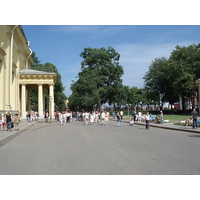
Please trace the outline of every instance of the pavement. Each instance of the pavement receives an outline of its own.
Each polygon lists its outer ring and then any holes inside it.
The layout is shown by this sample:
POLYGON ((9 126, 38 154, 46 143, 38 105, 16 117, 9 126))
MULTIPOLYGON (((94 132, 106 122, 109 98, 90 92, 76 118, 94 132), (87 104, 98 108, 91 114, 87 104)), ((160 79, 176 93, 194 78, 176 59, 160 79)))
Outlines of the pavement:
POLYGON ((30 126, 27 121, 28 120, 23 120, 25 121, 21 121, 19 124, 19 129, 17 132, 14 127, 11 131, 7 131, 7 128, 5 124, 4 130, 5 129, 4 131, 0 131, 0 147, 4 145, 14 138, 20 134, 29 127, 34 125, 35 124, 39 122, 35 121, 31 122, 30 126))
MULTIPOLYGON (((17 132, 13 127, 12 131, 7 131, 6 127, 5 126, 5 131, 0 131, 0 147, 4 145, 14 138, 16 137, 29 127, 34 125, 39 122, 38 121, 34 121, 29 125, 27 121, 25 120, 23 121, 21 121, 19 125, 19 129, 17 132)), ((189 132, 198 133, 199 135, 200 131, 200 127, 196 128, 198 129, 193 129, 192 126, 175 125, 172 123, 166 123, 160 124, 152 122, 150 122, 150 127, 152 127, 166 129, 180 131, 189 132)), ((145 123, 143 122, 135 122, 135 124, 145 126, 145 123)), ((122 120, 121 123, 129 123, 129 121, 127 120, 122 120)), ((116 118, 115 120, 111 119, 110 120, 112 121, 116 121, 116 118)), ((42 122, 45 123, 47 122, 42 122)))

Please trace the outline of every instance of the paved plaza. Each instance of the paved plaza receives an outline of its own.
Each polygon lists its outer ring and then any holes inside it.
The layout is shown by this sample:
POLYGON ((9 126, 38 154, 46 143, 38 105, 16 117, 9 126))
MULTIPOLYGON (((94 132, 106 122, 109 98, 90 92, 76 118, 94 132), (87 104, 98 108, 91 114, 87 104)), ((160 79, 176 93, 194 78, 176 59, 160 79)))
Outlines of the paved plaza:
MULTIPOLYGON (((0 175, 177 175, 181 174, 200 175, 200 139, 199 130, 192 130, 191 127, 185 127, 185 131, 169 129, 167 124, 165 129, 156 127, 151 127, 148 131, 143 124, 136 124, 132 126, 122 121, 119 128, 116 121, 109 121, 108 126, 103 126, 99 124, 85 125, 81 122, 74 122, 61 126, 58 122, 50 123, 36 123, 31 126, 27 126, 25 121, 21 125, 24 130, 18 133, 13 131, 13 136, 9 139, 4 138, 0 150, 0 175)), ((4 134, 11 134, 6 131, 4 134)))

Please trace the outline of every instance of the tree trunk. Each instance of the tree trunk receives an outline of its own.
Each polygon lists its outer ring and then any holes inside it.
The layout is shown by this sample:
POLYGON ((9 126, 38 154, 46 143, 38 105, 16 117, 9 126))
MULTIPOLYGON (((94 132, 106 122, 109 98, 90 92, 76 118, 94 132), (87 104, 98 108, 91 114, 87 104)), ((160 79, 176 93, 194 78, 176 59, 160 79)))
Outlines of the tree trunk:
POLYGON ((181 98, 182 98, 182 110, 185 111, 185 99, 183 94, 181 98))

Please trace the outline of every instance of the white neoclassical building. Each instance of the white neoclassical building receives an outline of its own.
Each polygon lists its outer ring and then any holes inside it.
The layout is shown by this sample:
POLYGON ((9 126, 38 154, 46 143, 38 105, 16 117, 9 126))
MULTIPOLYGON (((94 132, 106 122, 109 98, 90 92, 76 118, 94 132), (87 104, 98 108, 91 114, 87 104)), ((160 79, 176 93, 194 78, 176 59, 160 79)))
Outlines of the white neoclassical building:
POLYGON ((44 109, 45 109, 44 93, 44 89, 47 88, 49 92, 49 113, 53 118, 54 108, 54 85, 57 79, 57 74, 53 73, 46 72, 34 70, 30 70, 28 67, 34 63, 31 57, 32 50, 29 47, 29 43, 26 38, 22 26, 18 25, 0 25, 0 113, 12 112, 13 113, 19 113, 23 119, 26 117, 26 112, 30 110, 31 99, 30 98, 30 91, 33 87, 38 89, 38 111, 40 118, 43 118, 44 109))

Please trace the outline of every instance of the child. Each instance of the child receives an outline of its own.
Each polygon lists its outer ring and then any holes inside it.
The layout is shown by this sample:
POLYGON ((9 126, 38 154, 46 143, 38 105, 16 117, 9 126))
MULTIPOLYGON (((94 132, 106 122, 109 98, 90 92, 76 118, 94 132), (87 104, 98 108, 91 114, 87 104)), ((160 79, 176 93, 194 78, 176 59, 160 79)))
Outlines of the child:
POLYGON ((134 125, 134 118, 133 116, 130 120, 129 124, 132 126, 134 125))

